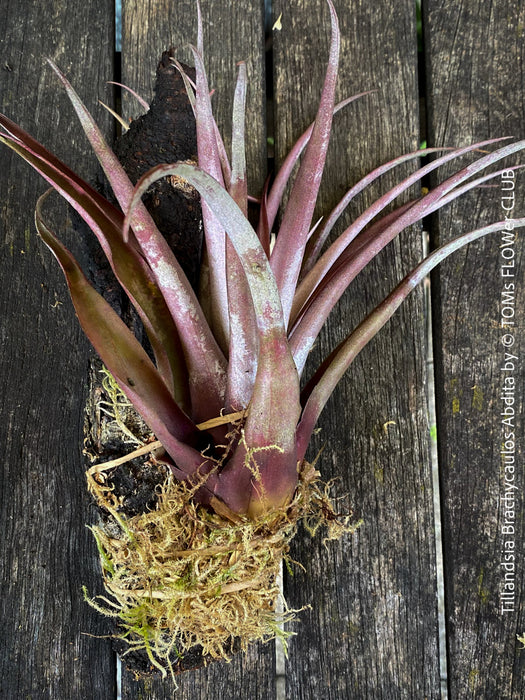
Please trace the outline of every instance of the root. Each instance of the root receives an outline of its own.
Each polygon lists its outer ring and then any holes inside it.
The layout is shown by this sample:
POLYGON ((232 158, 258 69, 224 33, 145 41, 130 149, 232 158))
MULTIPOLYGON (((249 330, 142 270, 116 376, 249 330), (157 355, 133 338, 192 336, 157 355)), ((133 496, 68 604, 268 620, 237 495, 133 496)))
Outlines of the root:
MULTIPOLYGON (((89 475, 91 475, 105 471, 130 461, 138 457, 154 452, 163 448, 162 442, 156 440, 147 444, 143 444, 135 435, 132 435, 133 439, 142 445, 135 450, 121 457, 99 464, 94 465, 89 471, 89 475)), ((229 423, 242 420, 246 416, 246 411, 242 411, 224 415, 195 425, 201 431, 229 423)), ((126 428, 126 434, 131 434, 123 422, 118 409, 122 406, 131 406, 131 404, 123 404, 116 398, 112 405, 113 410, 110 414, 106 409, 104 412, 111 416, 122 430, 126 428)), ((99 407, 106 403, 101 401, 99 407)), ((117 398, 120 399, 117 393, 117 398)))
POLYGON ((103 473, 88 474, 89 485, 101 507, 110 513, 112 522, 92 528, 98 547, 107 596, 89 602, 98 610, 109 616, 118 618, 121 637, 129 646, 128 651, 145 650, 151 663, 165 674, 167 669, 173 672, 172 659, 182 659, 190 649, 200 648, 204 659, 230 659, 234 650, 244 650, 255 640, 267 641, 292 634, 283 630, 283 623, 291 621, 297 611, 290 611, 284 603, 284 614, 276 611, 279 589, 276 583, 282 559, 288 564, 289 544, 301 520, 313 531, 322 524, 328 527, 330 539, 355 529, 348 519, 336 515, 326 490, 320 490, 316 481, 318 474, 311 465, 304 462, 295 498, 290 505, 255 521, 222 511, 221 515, 193 502, 194 489, 170 477, 160 490, 155 510, 131 517, 119 513, 119 505, 103 473))
POLYGON ((129 425, 130 421, 130 417, 134 418, 138 417, 133 406, 126 396, 120 388, 112 375, 106 367, 102 366, 100 373, 102 376, 102 387, 106 395, 107 399, 98 401, 98 409, 112 420, 123 437, 123 441, 142 446, 143 442, 136 434, 137 430, 131 429, 129 425))

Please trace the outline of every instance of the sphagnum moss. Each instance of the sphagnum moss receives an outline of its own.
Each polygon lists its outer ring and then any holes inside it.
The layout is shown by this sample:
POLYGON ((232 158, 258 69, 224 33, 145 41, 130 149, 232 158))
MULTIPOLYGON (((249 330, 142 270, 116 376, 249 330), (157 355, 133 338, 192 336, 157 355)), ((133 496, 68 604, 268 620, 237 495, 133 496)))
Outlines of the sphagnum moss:
MULTIPOLYGON (((97 405, 110 425, 112 437, 119 430, 123 450, 129 450, 130 443, 143 445, 124 457, 92 465, 87 472, 88 487, 104 516, 99 524, 90 528, 96 540, 106 594, 92 599, 85 590, 86 600, 101 613, 116 620, 118 630, 113 636, 120 640, 124 653, 145 652, 151 665, 165 674, 169 671, 175 676, 174 664, 192 650, 199 649, 203 661, 215 659, 230 660, 233 652, 244 651, 251 642, 271 640, 279 636, 285 644, 291 632, 284 629, 284 623, 293 621, 297 611, 290 610, 283 599, 280 613, 277 603, 281 595, 278 578, 283 560, 290 568, 289 545, 301 521, 312 537, 323 524, 327 529, 327 539, 335 539, 359 526, 350 522, 350 515, 338 516, 330 499, 330 485, 322 485, 314 465, 303 461, 298 480, 299 486, 292 502, 285 507, 267 513, 256 521, 235 513, 222 504, 216 504, 217 512, 197 503, 194 497, 206 476, 192 486, 169 477, 156 490, 153 507, 131 516, 121 494, 114 488, 114 471, 133 458, 147 459, 157 443, 151 443, 153 436, 136 413, 108 370, 102 366, 97 405)), ((202 429, 229 421, 229 441, 236 441, 243 424, 243 414, 231 414, 203 424, 202 429)), ((251 455, 252 469, 256 469, 255 455, 251 455)), ((151 454, 148 461, 157 459, 151 454)))
POLYGON ((349 518, 336 515, 326 489, 321 490, 317 481, 319 474, 305 461, 299 476, 299 487, 293 500, 288 506, 268 513, 257 521, 224 511, 219 515, 196 503, 193 496, 198 485, 192 488, 171 478, 159 489, 157 504, 153 510, 131 517, 119 514, 119 503, 110 486, 105 484, 107 473, 89 471, 88 482, 100 508, 110 513, 110 522, 92 528, 100 555, 105 589, 108 595, 90 601, 100 612, 118 619, 121 637, 133 652, 144 648, 152 664, 166 673, 172 666, 171 658, 182 657, 195 646, 201 648, 203 658, 230 660, 233 649, 244 651, 251 642, 289 636, 281 625, 294 619, 295 613, 284 606, 285 613, 277 612, 277 600, 280 594, 277 582, 282 560, 288 557, 289 544, 302 520, 311 529, 323 524, 327 526, 329 539, 353 531, 357 525, 349 525, 349 518))

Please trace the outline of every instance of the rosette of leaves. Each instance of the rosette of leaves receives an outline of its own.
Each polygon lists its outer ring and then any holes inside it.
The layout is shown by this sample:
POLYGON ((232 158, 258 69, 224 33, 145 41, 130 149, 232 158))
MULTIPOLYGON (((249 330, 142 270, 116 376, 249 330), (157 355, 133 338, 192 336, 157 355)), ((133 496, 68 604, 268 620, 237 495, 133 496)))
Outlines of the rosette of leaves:
MULTIPOLYGON (((6 116, 0 116, 1 141, 22 156, 68 201, 96 236, 115 275, 143 323, 151 349, 150 354, 87 279, 76 260, 44 222, 41 197, 36 208, 36 229, 63 269, 81 326, 118 386, 159 440, 174 480, 180 483, 194 518, 211 523, 203 548, 227 554, 229 569, 242 568, 238 561, 251 552, 238 543, 266 537, 283 557, 296 518, 308 513, 306 492, 313 476, 304 456, 322 408, 354 358, 392 316, 411 291, 447 256, 474 240, 505 227, 524 226, 525 219, 496 223, 464 234, 430 253, 330 354, 308 378, 303 378, 307 356, 335 304, 364 267, 405 228, 422 220, 467 191, 480 186, 504 172, 490 167, 525 148, 525 141, 512 142, 493 139, 458 149, 426 149, 403 155, 375 169, 347 191, 340 203, 315 226, 312 221, 325 161, 334 113, 359 96, 335 104, 340 38, 337 16, 331 0, 327 0, 331 18, 331 41, 327 68, 315 122, 303 133, 260 198, 258 225, 249 223, 245 152, 246 66, 240 62, 234 98, 231 156, 228 156, 212 113, 209 87, 204 64, 200 11, 197 44, 193 47, 195 82, 183 75, 196 120, 198 163, 181 162, 156 166, 133 185, 75 90, 52 62, 110 184, 119 206, 111 203, 6 116), (153 182, 165 177, 196 189, 201 199, 206 264, 202 268, 198 295, 140 199, 153 182), (433 158, 375 201, 327 247, 330 232, 352 199, 380 176, 398 166, 432 154, 433 158), (433 171, 470 153, 477 157, 418 198, 391 208, 396 199, 433 171), (199 426, 221 416, 227 416, 202 434, 199 426), (287 197, 273 245, 277 216, 286 190, 287 197), (237 535, 217 534, 222 526, 235 530, 237 535)), ((126 593, 122 581, 110 588, 116 567, 109 554, 111 537, 98 536, 109 591, 121 590, 119 605, 109 609, 122 618, 131 645, 143 645, 155 665, 178 644, 183 651, 199 644, 211 656, 227 656, 242 625, 227 626, 220 641, 206 642, 213 637, 209 627, 197 635, 184 631, 180 609, 163 609, 156 624, 144 610, 145 601, 166 600, 170 586, 185 595, 198 589, 196 571, 171 567, 170 578, 134 582, 136 596, 126 593)), ((261 574, 262 556, 248 576, 252 593, 266 587, 271 596, 264 603, 259 597, 246 615, 251 619, 257 607, 265 624, 247 632, 247 641, 276 633, 271 613, 276 568, 274 558, 266 578, 261 574)), ((239 595, 247 588, 232 576, 228 580, 216 578, 199 601, 210 608, 219 596, 239 595)), ((115 514, 128 543, 137 549, 140 535, 115 514)), ((217 627, 225 621, 225 603, 218 613, 217 627)), ((181 541, 175 549, 184 558, 181 541)))

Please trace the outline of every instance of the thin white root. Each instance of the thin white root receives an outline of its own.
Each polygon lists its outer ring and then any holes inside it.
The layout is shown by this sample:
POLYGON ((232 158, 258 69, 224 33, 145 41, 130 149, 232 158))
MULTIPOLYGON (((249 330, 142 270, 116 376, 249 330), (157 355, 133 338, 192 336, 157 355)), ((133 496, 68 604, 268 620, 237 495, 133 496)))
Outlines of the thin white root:
MULTIPOLYGON (((118 458, 99 464, 95 465, 88 470, 88 475, 92 476, 111 469, 141 456, 151 453, 158 449, 162 448, 162 443, 159 441, 155 441, 142 446, 128 454, 118 458)), ((201 431, 210 429, 215 427, 242 419, 245 415, 245 411, 241 411, 223 415, 198 424, 196 427, 201 431)))
POLYGON ((162 447, 162 443, 159 441, 154 441, 141 447, 122 457, 114 459, 104 463, 95 465, 86 472, 90 476, 108 470, 132 460, 140 456, 153 452, 162 447))

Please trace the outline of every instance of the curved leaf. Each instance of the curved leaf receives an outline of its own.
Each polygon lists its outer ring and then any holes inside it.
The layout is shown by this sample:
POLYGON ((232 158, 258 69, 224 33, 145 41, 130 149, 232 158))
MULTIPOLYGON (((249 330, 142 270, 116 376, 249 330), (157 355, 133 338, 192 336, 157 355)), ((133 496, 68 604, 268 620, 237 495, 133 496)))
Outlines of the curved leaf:
MULTIPOLYGON (((131 227, 152 273, 156 285, 162 294, 178 331, 189 372, 193 417, 197 422, 218 415, 223 405, 225 390, 226 361, 212 334, 193 290, 174 255, 140 200, 132 208, 131 227)), ((115 155, 107 144, 100 130, 70 84, 53 62, 49 61, 64 86, 81 124, 123 210, 127 210, 133 195, 134 187, 115 155)))
POLYGON ((282 300, 285 323, 288 323, 294 295, 302 264, 306 244, 324 167, 331 129, 338 69, 340 44, 340 36, 337 16, 332 1, 327 0, 330 11, 332 32, 328 65, 315 124, 289 198, 271 257, 271 264, 282 300))
MULTIPOLYGON (((178 164, 157 166, 138 182, 131 206, 138 201, 143 193, 155 180, 168 175, 176 175, 186 180, 199 191, 221 223, 230 238, 244 270, 254 306, 259 346, 257 371, 247 419, 244 428, 244 442, 220 475, 221 493, 226 493, 229 483, 235 486, 248 471, 245 462, 246 454, 256 454, 261 473, 276 475, 275 480, 265 484, 264 496, 268 502, 283 501, 283 487, 272 489, 278 477, 294 489, 297 479, 295 448, 295 429, 300 412, 299 395, 299 378, 287 342, 279 293, 268 260, 255 232, 235 202, 219 183, 199 168, 185 163, 178 164)), ((256 498, 252 498, 254 513, 257 509, 256 498)), ((233 488, 234 494, 244 498, 238 489, 233 488)), ((129 211, 125 222, 131 217, 129 211)))
POLYGON ((303 307, 301 316, 289 335, 291 348, 299 373, 303 370, 306 359, 317 337, 330 313, 349 285, 366 266, 382 250, 404 229, 436 211, 468 191, 507 171, 517 169, 524 166, 516 166, 493 172, 471 181, 450 191, 440 199, 435 199, 434 190, 417 200, 408 203, 391 212, 362 232, 341 255, 303 307))
MULTIPOLYGON (((230 240, 227 240, 226 248, 227 293, 230 335, 229 340, 229 356, 226 410, 234 410, 247 406, 252 395, 257 367, 257 336, 255 316, 249 288, 240 261, 230 240)), ((245 147, 246 63, 240 62, 234 98, 232 125, 232 165, 231 184, 229 190, 231 196, 247 218, 248 204, 245 147)))
MULTIPOLYGON (((183 409, 189 408, 189 397, 186 366, 175 325, 163 298, 155 283, 150 270, 134 241, 124 242, 122 235, 123 214, 55 157, 22 130, 17 128, 18 139, 14 139, 10 136, 0 136, 0 140, 10 147, 29 163, 77 212, 90 228, 97 238, 116 276, 138 313, 148 334, 160 373, 172 391, 175 399, 183 409)), ((7 121, 0 114, 0 125, 4 126, 7 121)))
MULTIPOLYGON (((488 140, 455 150, 418 169, 378 199, 359 216, 331 245, 319 259, 297 287, 294 310, 300 309, 305 301, 319 284, 342 253, 367 225, 401 194, 414 184, 439 167, 463 155, 489 145, 505 140, 506 138, 488 140)), ((525 142, 516 142, 495 151, 475 161, 435 187, 430 194, 435 200, 439 199, 461 182, 465 180, 494 162, 524 148, 525 142)))
MULTIPOLYGON (((207 254, 209 262, 209 277, 210 305, 211 313, 210 324, 219 345, 225 354, 229 350, 229 326, 228 299, 226 275, 226 235, 220 223, 209 208, 207 202, 203 199, 201 206, 207 254)), ((191 47, 195 62, 196 77, 195 110, 197 137, 198 161, 201 168, 224 185, 221 164, 207 78, 201 54, 195 47, 191 47)))
MULTIPOLYGON (((489 234, 503 230, 508 226, 508 222, 502 221, 460 236, 438 248, 408 274, 383 302, 334 350, 308 383, 302 392, 303 411, 297 432, 298 458, 304 457, 311 435, 319 416, 337 384, 357 355, 387 322, 415 287, 438 265, 451 254, 471 242, 489 234)), ((513 220, 513 228, 525 227, 525 218, 513 220)))
MULTIPOLYGON (((266 205, 267 209, 266 217, 259 225, 259 229, 264 225, 271 229, 275 221, 276 216, 284 194, 292 173, 300 157, 307 145, 311 137, 315 124, 315 120, 297 140, 287 155, 278 171, 270 189, 269 187, 266 205)), ((349 97, 335 105, 333 111, 333 115, 349 104, 362 97, 373 93, 375 91, 367 91, 349 97)), ((260 239, 262 235, 258 229, 260 239)))
MULTIPOLYGON (((410 153, 397 158, 371 171, 354 186, 347 191, 347 192, 309 241, 305 253, 305 257, 301 274, 304 276, 311 268, 321 253, 322 248, 329 236, 334 226, 351 201, 361 192, 373 182, 387 172, 399 165, 414 159, 418 159, 443 150, 453 150, 449 149, 429 148, 410 153)), ((300 303, 300 299, 294 298, 294 307, 300 303)), ((292 318, 294 314, 292 310, 292 318)))
POLYGON ((70 253, 49 229, 42 218, 41 211, 44 194, 38 201, 35 216, 37 230, 42 239, 54 254, 61 266, 67 281, 73 303, 81 326, 102 360, 122 390, 152 430, 181 470, 188 475, 195 473, 201 466, 204 460, 198 451, 189 445, 197 442, 197 431, 195 425, 178 407, 161 377, 139 342, 111 307, 86 279, 79 265, 70 253))

